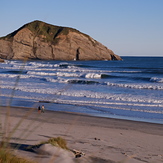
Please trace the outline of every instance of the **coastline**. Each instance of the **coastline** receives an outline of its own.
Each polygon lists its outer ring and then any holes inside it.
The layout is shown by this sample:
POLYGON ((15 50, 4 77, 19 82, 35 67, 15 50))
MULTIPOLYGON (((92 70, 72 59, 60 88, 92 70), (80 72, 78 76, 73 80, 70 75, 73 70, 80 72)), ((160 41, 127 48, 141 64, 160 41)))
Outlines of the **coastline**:
MULTIPOLYGON (((87 107, 86 105, 80 105, 64 103, 55 102, 43 101, 34 101, 18 100, 14 99, 14 102, 9 106, 19 108, 19 107, 24 108, 29 108, 38 107, 37 103, 41 105, 45 105, 46 108, 49 108, 45 110, 56 112, 64 112, 62 113, 70 112, 76 114, 82 114, 95 117, 108 118, 112 119, 125 120, 130 121, 143 122, 148 123, 163 124, 163 120, 161 119, 157 119, 147 118, 143 117, 143 118, 131 116, 120 115, 116 114, 109 114, 94 112, 88 112, 88 113, 84 111, 80 110, 80 107, 86 107, 86 108, 83 108, 87 110, 87 107), (79 109, 75 109, 74 111, 74 107, 79 109)), ((6 100, 1 100, 5 102, 2 102, 2 106, 7 107, 7 100, 5 99, 6 100)), ((2 99, 2 97, 0 98, 2 99)))
POLYGON ((91 115, 112 118, 125 119, 139 121, 144 121, 163 124, 163 113, 162 111, 163 107, 162 92, 163 86, 161 82, 162 78, 160 75, 160 69, 162 66, 162 60, 156 57, 152 58, 144 57, 137 57, 133 59, 132 57, 126 57, 124 61, 119 63, 115 62, 98 61, 88 61, 72 62, 68 61, 64 62, 60 61, 27 61, 25 65, 20 61, 7 61, 3 64, 1 64, 2 71, 1 72, 1 104, 6 105, 22 107, 32 107, 38 104, 45 104, 49 110, 74 112, 85 113, 91 115), (20 65, 25 66, 21 74, 20 73, 20 65))
MULTIPOLYGON (((83 114, 55 111, 45 111, 45 113, 40 114, 37 112, 37 108, 9 107, 0 107, 0 111, 1 123, 4 124, 6 109, 10 109, 10 116, 9 121, 11 130, 22 118, 21 126, 18 127, 10 141, 12 143, 31 145, 34 145, 49 138, 59 136, 64 138, 68 143, 68 147, 72 149, 77 149, 87 154, 76 161, 83 163, 91 161, 96 163, 95 160, 108 163, 112 161, 112 163, 119 161, 124 161, 128 163, 154 162, 159 163, 163 162, 163 156, 161 151, 163 151, 163 147, 161 143, 163 136, 163 125, 159 124, 117 119, 100 117, 96 117, 83 114), (29 136, 24 137, 22 135, 23 131, 28 133, 24 134, 29 136)), ((19 150, 16 153, 34 159, 38 158, 37 154, 32 153, 19 150)), ((41 162, 46 162, 48 158, 43 158, 41 162)))

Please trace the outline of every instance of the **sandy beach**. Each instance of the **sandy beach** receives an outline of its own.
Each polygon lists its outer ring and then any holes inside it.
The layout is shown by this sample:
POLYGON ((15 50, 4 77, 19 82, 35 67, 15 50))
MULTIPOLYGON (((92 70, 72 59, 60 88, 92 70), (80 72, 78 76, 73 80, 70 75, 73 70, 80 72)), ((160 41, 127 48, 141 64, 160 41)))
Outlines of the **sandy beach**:
POLYGON ((32 108, 0 107, 0 119, 2 131, 3 132, 7 125, 8 127, 8 131, 12 131, 15 126, 15 130, 11 136, 10 143, 12 147, 17 147, 14 151, 15 154, 35 160, 41 163, 53 162, 58 163, 57 159, 51 160, 51 155, 40 155, 34 152, 28 151, 22 148, 29 145, 34 145, 41 142, 41 141, 45 141, 52 137, 60 137, 64 138, 67 142, 67 146, 71 149, 75 149, 83 152, 85 155, 79 158, 72 157, 71 161, 65 161, 66 155, 61 162, 65 162, 90 163, 117 163, 121 162, 130 163, 162 163, 163 161, 163 125, 159 124, 146 123, 142 122, 131 121, 114 119, 95 117, 87 116, 89 115, 62 112, 48 111, 47 110, 43 113, 39 114, 36 108, 30 109, 32 108), (9 116, 6 117, 7 109, 9 116))

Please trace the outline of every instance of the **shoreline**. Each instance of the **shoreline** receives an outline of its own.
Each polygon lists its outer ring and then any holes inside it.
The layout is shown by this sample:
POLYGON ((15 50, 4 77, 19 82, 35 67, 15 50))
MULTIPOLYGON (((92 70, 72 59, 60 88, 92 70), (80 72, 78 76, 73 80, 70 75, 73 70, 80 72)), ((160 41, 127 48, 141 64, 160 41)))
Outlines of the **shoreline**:
MULTIPOLYGON (((77 149, 87 154, 77 160, 80 163, 90 162, 99 163, 100 161, 104 163, 115 163, 118 161, 126 160, 125 163, 133 163, 154 162, 159 163, 163 162, 163 156, 161 151, 163 151, 163 147, 161 143, 163 138, 163 124, 158 124, 150 123, 116 119, 90 116, 88 115, 75 113, 45 110, 45 113, 39 114, 36 108, 12 107, 4 107, 0 106, 0 113, 1 123, 3 124, 5 117, 6 113, 6 109, 10 109, 10 127, 12 128, 24 117, 21 124, 14 134, 10 141, 12 143, 16 143, 20 145, 24 144, 29 145, 34 145, 42 141, 44 141, 52 137, 63 137, 67 141, 68 145, 71 149, 77 149), (26 139, 22 137, 21 132, 28 132, 26 139)), ((38 159, 38 155, 33 153, 18 150, 17 153, 19 155, 34 159, 38 159)), ((47 158, 43 158, 41 163, 47 162, 47 158)))
MULTIPOLYGON (((79 118, 79 117, 81 118, 77 120, 81 122, 84 120, 82 119, 87 119, 87 122, 88 120, 90 124, 91 122, 98 126, 101 123, 97 123, 100 122, 102 119, 105 123, 104 122, 104 126, 108 120, 108 122, 113 122, 114 124, 115 125, 120 127, 122 124, 123 128, 125 126, 130 127, 130 129, 134 130, 139 128, 140 132, 142 130, 146 131, 146 130, 148 126, 152 127, 153 130, 157 129, 158 126, 163 127, 163 124, 150 122, 142 121, 133 120, 123 119, 116 118, 104 117, 92 115, 87 114, 83 113, 73 112, 59 111, 49 110, 45 110, 46 114, 46 115, 51 116, 51 114, 57 115, 58 116, 57 119, 65 115, 67 119, 65 120, 73 120, 71 119, 75 117, 79 118), (67 118, 68 115, 71 118, 67 118), (141 126, 140 128, 138 127, 141 126), (143 129, 142 127, 143 125, 143 129)), ((6 109, 8 108, 12 109, 10 113, 11 116, 15 116, 20 117, 26 112, 26 113, 31 110, 36 114, 37 112, 37 108, 32 107, 19 107, 13 106, 9 107, 5 106, 0 106, 0 110, 1 110, 0 114, 3 113, 5 113, 6 109), (20 115, 16 112, 18 111, 21 111, 20 115)), ((160 135, 163 135, 163 131, 158 130, 157 132, 161 132, 162 134, 160 135)), ((108 127, 112 127, 112 124, 111 126, 110 123, 106 125, 109 125, 108 127)))
MULTIPOLYGON (((63 112, 64 113, 68 112, 76 114, 82 114, 94 117, 108 118, 113 119, 123 120, 132 121, 148 123, 161 124, 163 124, 163 121, 160 119, 150 119, 137 117, 117 115, 110 115, 112 114, 108 115, 107 113, 107 115, 95 113, 89 113, 77 112, 69 110, 70 107, 74 107, 76 105, 70 104, 54 103, 42 101, 39 101, 40 105, 48 105, 49 108, 47 110, 45 107, 46 111, 63 112), (68 109, 68 111, 65 111, 65 109, 56 109, 53 110, 54 107, 57 108, 57 107, 64 108, 68 109)), ((19 107, 26 108, 31 108, 36 107, 34 106, 39 107, 37 106, 36 105, 36 102, 31 102, 31 101, 28 103, 24 101, 27 105, 27 107, 26 107, 23 105, 19 106, 15 105, 10 106, 12 107, 19 108, 19 107)), ((8 107, 5 105, 3 105, 3 107, 8 107)))

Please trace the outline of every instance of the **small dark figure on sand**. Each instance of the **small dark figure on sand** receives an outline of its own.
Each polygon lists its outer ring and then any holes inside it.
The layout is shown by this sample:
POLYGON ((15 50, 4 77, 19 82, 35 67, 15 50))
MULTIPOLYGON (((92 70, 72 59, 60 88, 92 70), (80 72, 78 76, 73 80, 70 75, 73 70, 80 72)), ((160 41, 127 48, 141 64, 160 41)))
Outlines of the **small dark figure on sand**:
POLYGON ((41 113, 41 107, 39 105, 38 109, 38 113, 41 113))

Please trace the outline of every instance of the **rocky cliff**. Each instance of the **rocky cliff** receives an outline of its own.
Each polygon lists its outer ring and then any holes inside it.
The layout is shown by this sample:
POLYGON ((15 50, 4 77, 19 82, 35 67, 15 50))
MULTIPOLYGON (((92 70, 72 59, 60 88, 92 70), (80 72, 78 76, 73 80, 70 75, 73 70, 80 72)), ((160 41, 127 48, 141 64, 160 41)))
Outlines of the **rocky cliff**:
POLYGON ((33 21, 33 22, 26 24, 17 30, 10 34, 4 37, 0 37, 0 59, 14 59, 19 60, 30 59, 53 60, 122 60, 119 56, 114 54, 113 51, 109 49, 100 43, 89 36, 80 32, 77 30, 72 28, 56 26, 52 25, 39 21, 33 21))

